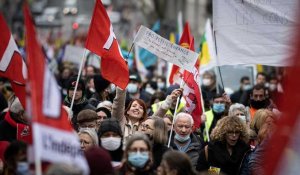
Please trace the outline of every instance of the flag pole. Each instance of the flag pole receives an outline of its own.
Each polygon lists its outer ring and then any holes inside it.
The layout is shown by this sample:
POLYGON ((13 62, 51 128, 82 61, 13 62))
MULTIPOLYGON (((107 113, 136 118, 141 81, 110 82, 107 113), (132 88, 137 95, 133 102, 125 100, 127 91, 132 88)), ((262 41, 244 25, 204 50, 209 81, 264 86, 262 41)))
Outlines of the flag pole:
POLYGON ((127 60, 128 60, 131 52, 133 48, 134 44, 134 42, 133 42, 127 55, 126 61, 127 60))
POLYGON ((76 82, 75 87, 73 94, 71 103, 70 108, 71 112, 74 104, 75 97, 75 94, 77 90, 79 80, 83 67, 84 61, 85 63, 86 57, 87 49, 84 49, 83 57, 81 61, 78 74, 76 82))
MULTIPOLYGON (((216 68, 215 67, 216 73, 217 71, 220 77, 221 84, 222 86, 223 92, 225 92, 225 89, 222 76, 218 60, 217 47, 216 39, 215 32, 214 30, 213 35, 215 47, 216 57, 216 62, 218 69, 216 68)), ((217 83, 217 85, 217 92, 219 88, 218 85, 217 83)), ((218 94, 220 92, 219 90, 218 94)))
MULTIPOLYGON (((175 109, 173 117, 172 124, 170 132, 170 134, 168 142, 168 149, 170 146, 170 144, 172 136, 174 125, 174 121, 176 120, 174 120, 177 113, 177 109, 179 104, 180 97, 181 96, 177 97, 177 100, 175 109)), ((182 78, 180 85, 181 89, 184 85, 183 82, 184 82, 182 78)))

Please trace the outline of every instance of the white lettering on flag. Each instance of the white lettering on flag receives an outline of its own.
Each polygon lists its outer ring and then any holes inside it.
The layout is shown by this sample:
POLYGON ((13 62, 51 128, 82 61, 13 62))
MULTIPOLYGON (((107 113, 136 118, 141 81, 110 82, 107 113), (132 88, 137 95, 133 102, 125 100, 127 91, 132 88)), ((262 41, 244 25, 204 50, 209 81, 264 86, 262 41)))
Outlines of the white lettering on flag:
POLYGON ((79 167, 84 171, 84 174, 88 174, 89 169, 83 153, 80 149, 80 145, 78 137, 75 133, 54 128, 44 125, 37 123, 33 123, 34 144, 35 154, 37 154, 40 159, 51 162, 60 162, 64 163, 67 162, 74 165, 74 166, 79 167))
POLYGON ((0 62, 0 70, 4 72, 5 72, 8 67, 8 66, 10 63, 12 58, 15 51, 19 53, 20 53, 16 44, 12 35, 11 34, 9 42, 5 51, 0 62))
POLYGON ((61 108, 61 94, 58 88, 58 87, 57 83, 55 79, 48 68, 46 64, 45 67, 44 80, 43 99, 43 114, 49 117, 57 118, 60 116, 61 108))
POLYGON ((171 43, 170 41, 160 36, 146 27, 142 26, 141 26, 138 32, 134 41, 134 43, 156 55, 160 58, 161 58, 182 68, 190 72, 192 72, 199 55, 197 53, 182 47, 176 44, 171 43))

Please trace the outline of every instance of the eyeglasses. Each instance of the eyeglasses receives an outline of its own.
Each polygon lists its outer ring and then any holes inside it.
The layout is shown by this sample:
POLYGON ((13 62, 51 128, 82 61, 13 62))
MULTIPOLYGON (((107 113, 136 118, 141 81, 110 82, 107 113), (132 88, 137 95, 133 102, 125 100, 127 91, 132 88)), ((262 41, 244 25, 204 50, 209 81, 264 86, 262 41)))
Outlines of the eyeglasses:
POLYGON ((228 131, 227 134, 232 136, 237 135, 238 135, 242 132, 238 131, 228 131))
POLYGON ((146 124, 141 124, 141 128, 152 130, 155 130, 148 125, 146 124))

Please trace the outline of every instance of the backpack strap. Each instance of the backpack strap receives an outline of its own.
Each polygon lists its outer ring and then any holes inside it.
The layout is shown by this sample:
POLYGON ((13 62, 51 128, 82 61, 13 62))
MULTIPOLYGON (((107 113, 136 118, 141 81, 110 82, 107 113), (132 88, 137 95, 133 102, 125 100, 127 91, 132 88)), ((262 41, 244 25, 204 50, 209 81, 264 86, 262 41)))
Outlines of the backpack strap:
POLYGON ((207 162, 208 160, 208 145, 206 145, 204 149, 205 149, 205 156, 207 162))

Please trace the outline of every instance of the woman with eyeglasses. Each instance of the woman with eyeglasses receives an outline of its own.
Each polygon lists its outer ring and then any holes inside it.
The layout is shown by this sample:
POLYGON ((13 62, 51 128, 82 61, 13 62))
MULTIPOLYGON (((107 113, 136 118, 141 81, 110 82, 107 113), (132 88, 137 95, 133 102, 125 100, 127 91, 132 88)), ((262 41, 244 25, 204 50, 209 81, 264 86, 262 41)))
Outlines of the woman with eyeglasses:
POLYGON ((199 171, 208 171, 209 173, 214 172, 229 174, 233 175, 238 173, 239 167, 244 156, 247 151, 250 150, 250 146, 247 144, 248 138, 248 132, 246 126, 241 119, 235 116, 226 116, 218 121, 215 128, 213 130, 211 136, 211 140, 208 144, 200 153, 196 169, 199 171))
POLYGON ((160 165, 162 158, 163 154, 169 149, 166 145, 168 136, 168 131, 167 126, 162 118, 156 117, 150 117, 141 124, 140 127, 139 131, 140 131, 147 135, 150 140, 152 144, 153 150, 152 149, 153 157, 153 166, 155 169, 160 165))
POLYGON ((81 150, 85 151, 90 148, 94 146, 98 146, 99 140, 98 142, 98 137, 96 132, 95 129, 91 128, 82 128, 78 133, 80 141, 80 144, 81 150))
POLYGON ((152 166, 152 154, 151 150, 152 150, 151 144, 147 136, 143 134, 139 133, 138 133, 134 135, 127 141, 127 142, 124 153, 123 160, 123 165, 119 173, 121 175, 150 175, 155 174, 153 169, 152 166))

